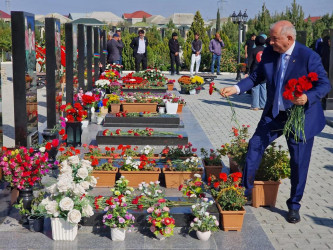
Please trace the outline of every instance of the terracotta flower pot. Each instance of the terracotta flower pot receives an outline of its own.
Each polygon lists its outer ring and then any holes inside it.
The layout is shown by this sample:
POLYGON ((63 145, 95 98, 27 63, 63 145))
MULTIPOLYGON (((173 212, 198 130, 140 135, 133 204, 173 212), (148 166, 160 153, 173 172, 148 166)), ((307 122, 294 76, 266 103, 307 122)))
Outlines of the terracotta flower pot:
POLYGON ((169 83, 167 84, 168 90, 169 91, 173 91, 174 85, 174 83, 169 83))
POLYGON ((123 111, 127 111, 128 113, 137 112, 149 112, 153 113, 157 112, 157 103, 122 103, 122 105, 123 111))
MULTIPOLYGON (((108 108, 106 107, 101 107, 100 109, 100 113, 103 114, 108 114, 108 108)), ((119 105, 119 107, 120 107, 120 106, 119 105)))
POLYGON ((116 113, 120 112, 120 108, 121 104, 119 103, 120 104, 112 103, 111 106, 111 111, 112 113, 116 113))
POLYGON ((229 161, 230 173, 241 172, 242 172, 242 171, 237 163, 237 162, 234 161, 232 156, 228 155, 229 161))
POLYGON ((116 175, 118 171, 118 169, 111 171, 103 171, 95 170, 92 172, 92 176, 93 176, 97 179, 97 183, 96 187, 113 187, 115 184, 116 175))
POLYGON ((178 104, 177 114, 178 113, 182 113, 183 108, 184 104, 178 104))
POLYGON ((276 181, 278 182, 272 181, 254 181, 254 185, 252 193, 252 206, 255 207, 266 206, 275 207, 278 192, 279 186, 281 183, 281 181, 276 181))
POLYGON ((203 161, 204 168, 205 170, 206 178, 207 180, 210 175, 213 175, 218 178, 220 173, 221 173, 223 167, 222 165, 218 166, 210 165, 206 165, 205 161, 203 161))
POLYGON ((187 180, 193 178, 194 178, 194 174, 198 174, 202 175, 203 173, 203 169, 201 169, 198 171, 193 172, 187 171, 169 171, 164 168, 163 169, 163 173, 165 177, 165 181, 167 189, 168 188, 177 188, 187 180))
POLYGON ((220 215, 221 224, 222 230, 227 231, 241 231, 243 223, 244 217, 244 216, 246 212, 244 208, 242 210, 238 211, 226 211, 222 210, 222 209, 218 203, 217 204, 217 205, 220 215))
POLYGON ((139 184, 143 182, 144 182, 148 183, 152 181, 154 182, 159 180, 159 176, 161 172, 161 169, 157 167, 155 167, 153 171, 125 171, 120 168, 119 171, 120 175, 125 177, 129 182, 129 186, 132 187, 138 187, 139 184))

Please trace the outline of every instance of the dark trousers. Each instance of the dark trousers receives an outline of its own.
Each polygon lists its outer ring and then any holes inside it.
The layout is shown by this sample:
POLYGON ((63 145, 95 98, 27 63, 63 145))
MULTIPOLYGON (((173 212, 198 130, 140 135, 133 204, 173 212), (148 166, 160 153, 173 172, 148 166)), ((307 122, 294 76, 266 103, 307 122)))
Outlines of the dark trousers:
POLYGON ((140 65, 142 62, 142 70, 146 70, 147 68, 147 58, 145 54, 136 54, 135 57, 135 68, 136 72, 140 71, 140 65))
MULTIPOLYGON (((246 161, 243 172, 243 185, 246 189, 245 194, 247 196, 251 195, 256 172, 258 169, 265 150, 270 144, 272 142, 283 134, 283 128, 287 118, 286 112, 280 112, 276 118, 272 117, 271 112, 261 119, 253 136, 249 141, 248 152, 246 157, 246 161)), ((306 138, 306 143, 301 142, 296 143, 291 135, 289 138, 286 138, 288 147, 290 153, 291 181, 291 190, 290 197, 287 201, 287 205, 289 209, 299 210, 301 205, 300 204, 303 194, 306 182, 314 138, 306 138)))
POLYGON ((176 64, 176 73, 179 74, 179 70, 180 62, 179 53, 176 57, 175 54, 171 53, 170 53, 171 65, 171 74, 174 74, 175 71, 174 66, 175 62, 176 64))

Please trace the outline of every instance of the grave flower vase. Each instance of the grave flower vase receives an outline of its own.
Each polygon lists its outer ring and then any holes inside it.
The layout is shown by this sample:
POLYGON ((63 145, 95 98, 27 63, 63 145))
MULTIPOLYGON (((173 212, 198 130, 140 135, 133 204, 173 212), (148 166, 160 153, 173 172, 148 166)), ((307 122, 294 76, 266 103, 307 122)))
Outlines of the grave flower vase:
POLYGON ((178 107, 178 103, 176 103, 166 102, 166 108, 167 114, 176 114, 177 112, 178 107))
POLYGON ((177 113, 182 113, 183 108, 184 104, 178 104, 177 113))
POLYGON ((279 186, 282 183, 279 181, 254 181, 254 184, 252 194, 252 206, 255 207, 266 206, 275 207, 279 186))
POLYGON ((28 218, 29 226, 29 230, 32 232, 42 232, 44 228, 44 217, 39 217, 29 216, 28 218))
POLYGON ((76 238, 78 229, 78 224, 72 224, 62 218, 51 218, 51 220, 52 236, 53 240, 57 240, 72 241, 76 238))
POLYGON ((168 91, 173 91, 174 85, 174 83, 168 83, 167 85, 168 91))
POLYGON ((222 230, 227 231, 241 231, 242 229, 243 222, 245 213, 246 213, 245 209, 243 208, 239 211, 226 211, 222 210, 221 206, 217 203, 218 210, 219 210, 222 230))
POLYGON ((81 141, 82 127, 82 123, 80 122, 67 122, 66 125, 66 132, 67 136, 66 143, 68 147, 70 145, 74 147, 78 146, 81 146, 81 141))
POLYGON ((117 103, 119 104, 113 103, 111 105, 111 112, 114 113, 119 113, 120 112, 120 108, 121 104, 117 103))
POLYGON ((200 231, 196 231, 196 234, 199 240, 206 241, 208 241, 211 235, 211 231, 202 232, 200 231))
POLYGON ((126 233, 126 229, 122 228, 111 228, 111 237, 112 241, 124 241, 125 239, 126 233))

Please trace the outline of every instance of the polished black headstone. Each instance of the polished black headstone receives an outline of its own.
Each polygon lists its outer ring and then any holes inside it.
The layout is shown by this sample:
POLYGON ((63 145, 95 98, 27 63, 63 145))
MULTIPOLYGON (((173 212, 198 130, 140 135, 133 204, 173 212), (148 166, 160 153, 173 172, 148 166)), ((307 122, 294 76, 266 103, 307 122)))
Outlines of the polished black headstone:
POLYGON ((99 69, 100 55, 101 57, 100 50, 100 42, 101 32, 99 28, 98 27, 94 27, 94 62, 94 79, 93 84, 97 79, 98 81, 99 75, 99 69))
POLYGON ((91 90, 92 88, 92 70, 93 46, 92 26, 86 26, 87 32, 86 30, 86 34, 87 44, 86 42, 87 48, 87 87, 86 85, 87 90, 91 90))
POLYGON ((78 73, 78 82, 79 88, 85 89, 85 76, 84 76, 86 68, 86 43, 85 26, 82 24, 78 24, 77 28, 78 30, 77 40, 78 56, 78 67, 77 65, 78 73))
POLYGON ((146 128, 144 127, 159 128, 183 128, 184 124, 180 121, 180 119, 179 115, 157 114, 155 115, 157 116, 145 117, 139 117, 141 116, 133 117, 117 117, 113 114, 106 114, 103 126, 106 127, 141 127, 146 128))
MULTIPOLYGON (((56 97, 61 97, 60 71, 61 65, 61 52, 60 23, 60 19, 50 18, 45 18, 45 33, 46 55, 46 83, 47 101, 46 105, 47 111, 47 128, 52 129, 57 123, 57 108, 56 97)), ((57 105, 61 105, 62 103, 60 100, 57 105)))
POLYGON ((18 11, 13 11, 11 14, 12 42, 13 68, 14 105, 15 135, 15 142, 16 146, 27 146, 35 143, 36 137, 38 142, 38 131, 37 94, 36 71, 36 61, 35 38, 35 22, 34 15, 29 13, 18 11))
POLYGON ((175 135, 163 135, 141 136, 103 136, 103 131, 99 131, 97 134, 96 139, 98 145, 121 145, 119 144, 128 145, 182 145, 186 145, 188 142, 188 136, 186 132, 180 131, 174 131, 175 135), (179 134, 182 135, 182 139, 178 137, 179 134))
POLYGON ((74 68, 73 47, 73 24, 69 23, 65 23, 65 34, 66 54, 66 103, 73 103, 73 99, 74 91, 73 87, 74 75, 74 68))

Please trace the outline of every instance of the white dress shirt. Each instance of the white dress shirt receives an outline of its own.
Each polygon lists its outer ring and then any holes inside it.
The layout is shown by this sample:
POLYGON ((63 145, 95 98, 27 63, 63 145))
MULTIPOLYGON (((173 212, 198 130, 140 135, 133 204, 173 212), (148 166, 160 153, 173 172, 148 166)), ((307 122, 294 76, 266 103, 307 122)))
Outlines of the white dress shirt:
POLYGON ((142 38, 139 38, 139 44, 137 53, 140 54, 144 54, 145 52, 145 42, 144 38, 140 39, 142 38))

